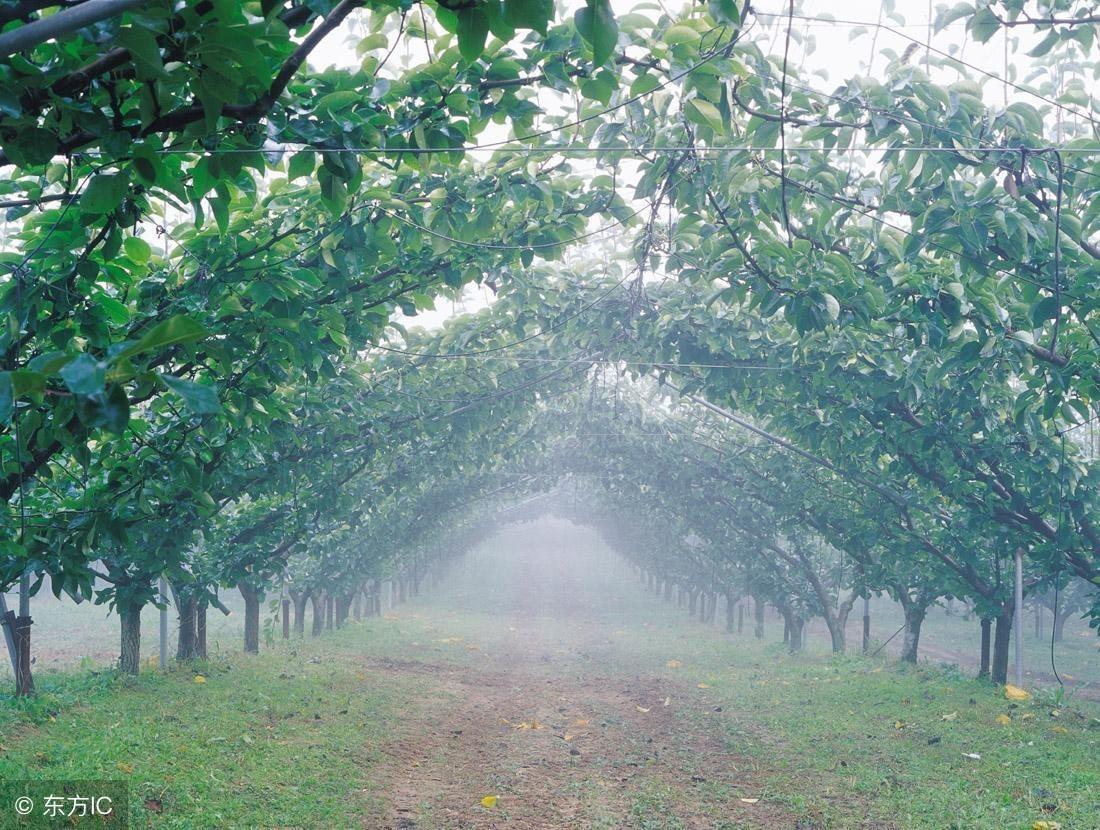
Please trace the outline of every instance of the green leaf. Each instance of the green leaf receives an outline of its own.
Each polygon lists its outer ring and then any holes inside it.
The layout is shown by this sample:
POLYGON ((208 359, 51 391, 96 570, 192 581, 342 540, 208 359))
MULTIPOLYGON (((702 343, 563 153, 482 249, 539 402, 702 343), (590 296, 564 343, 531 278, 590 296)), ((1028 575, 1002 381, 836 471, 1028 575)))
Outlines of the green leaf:
POLYGON ((514 28, 523 28, 532 29, 543 35, 547 34, 547 26, 553 15, 553 0, 504 0, 504 9, 503 16, 506 23, 514 28))
POLYGON ((122 29, 117 35, 120 45, 128 50, 140 77, 151 78, 165 77, 166 75, 159 47, 152 32, 143 28, 132 26, 122 29))
POLYGON ((99 174, 91 180, 80 197, 80 207, 83 212, 91 214, 106 214, 115 210, 127 194, 129 182, 128 177, 119 173, 112 174, 99 174))
POLYGON ((665 43, 671 46, 698 42, 700 38, 699 32, 687 25, 678 24, 671 27, 665 32, 663 38, 665 43))
POLYGON ((589 45, 593 52, 593 61, 598 66, 602 66, 611 56, 618 41, 618 27, 611 9, 609 0, 587 0, 586 7, 575 12, 574 19, 575 25, 583 40, 589 45))
POLYGON ((721 133, 724 129, 723 119, 720 110, 708 101, 696 98, 684 103, 684 112, 688 119, 700 125, 709 127, 717 133, 721 133))
POLYGON ((740 25, 740 12, 736 0, 708 0, 708 10, 712 16, 717 22, 735 26, 740 25))
POLYGON ((994 12, 988 7, 984 7, 971 17, 967 24, 967 28, 978 42, 984 43, 990 40, 1000 27, 1000 22, 994 12))
POLYGON ((311 151, 304 151, 296 153, 292 156, 288 165, 287 179, 291 181, 299 177, 312 175, 316 164, 316 160, 315 153, 311 151))
POLYGON ((87 353, 80 353, 60 369, 60 374, 68 389, 76 395, 93 395, 104 390, 106 376, 106 364, 87 353))
POLYGON ((139 237, 131 236, 125 239, 123 243, 123 247, 128 257, 134 262, 138 264, 144 264, 150 259, 152 252, 151 246, 144 240, 139 237))
POLYGON ((221 413, 222 407, 216 391, 213 387, 162 373, 160 377, 167 387, 182 397, 185 404, 191 412, 198 415, 215 414, 221 413))
POLYGON ((475 6, 470 8, 464 8, 457 11, 457 32, 459 51, 463 58, 470 62, 474 61, 482 54, 489 31, 489 22, 485 12, 480 8, 475 6))
POLYGON ((174 345, 198 341, 208 336, 209 332, 201 325, 185 315, 177 315, 155 326, 139 339, 111 355, 112 361, 129 358, 146 351, 164 348, 174 345))
POLYGON ((128 427, 130 410, 128 399, 124 389, 119 384, 112 384, 107 390, 93 395, 77 397, 77 415, 84 423, 93 428, 103 428, 119 435, 128 427))

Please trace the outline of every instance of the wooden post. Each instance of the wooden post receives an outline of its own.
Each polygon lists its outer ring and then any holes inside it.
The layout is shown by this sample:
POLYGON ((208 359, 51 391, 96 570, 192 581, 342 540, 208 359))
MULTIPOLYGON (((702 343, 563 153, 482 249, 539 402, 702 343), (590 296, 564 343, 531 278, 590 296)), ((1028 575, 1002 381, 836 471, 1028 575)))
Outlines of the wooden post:
POLYGON ((1017 548, 1015 555, 1015 614, 1014 618, 1015 654, 1015 685, 1019 687, 1023 686, 1023 674, 1022 637, 1023 627, 1023 558, 1024 552, 1022 548, 1017 548))

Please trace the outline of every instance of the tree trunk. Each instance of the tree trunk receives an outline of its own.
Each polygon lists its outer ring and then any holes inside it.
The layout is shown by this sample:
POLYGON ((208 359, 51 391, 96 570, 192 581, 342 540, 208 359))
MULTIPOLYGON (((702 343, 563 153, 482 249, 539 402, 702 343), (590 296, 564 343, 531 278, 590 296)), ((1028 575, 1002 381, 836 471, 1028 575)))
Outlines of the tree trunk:
POLYGON ((735 609, 736 603, 734 599, 732 591, 728 590, 725 593, 725 627, 726 633, 733 633, 735 629, 735 609))
POLYGON ((916 664, 918 657, 921 628, 926 614, 926 607, 915 602, 905 602, 903 606, 904 620, 902 649, 900 659, 904 662, 916 664))
POLYGON ((764 639, 765 605, 764 600, 757 595, 754 599, 754 608, 755 620, 754 635, 756 639, 764 639))
POLYGON ((258 590, 253 586, 245 582, 238 583, 238 588, 245 602, 244 652, 255 654, 259 652, 260 606, 260 599, 258 590))
POLYGON ((1067 621, 1075 613, 1071 610, 1063 611, 1060 608, 1059 614, 1055 616, 1053 637, 1055 642, 1062 642, 1064 634, 1064 628, 1067 621))
POLYGON ((177 661, 190 661, 196 657, 196 634, 197 598, 189 591, 175 591, 175 595, 178 612, 178 624, 177 661))
POLYGON ((325 602, 325 618, 326 628, 329 632, 333 630, 334 614, 334 598, 332 594, 326 591, 325 602))
POLYGON ((689 596, 688 611, 689 617, 694 617, 696 613, 698 593, 694 588, 689 591, 689 596))
POLYGON ((825 618, 830 635, 832 649, 833 653, 841 654, 846 652, 846 630, 847 615, 845 614, 842 619, 839 615, 835 617, 829 616, 825 618))
POLYGON ((33 620, 31 616, 18 616, 9 611, 8 616, 8 623, 12 628, 11 632, 15 648, 16 669, 15 676, 15 693, 17 697, 25 697, 34 695, 35 690, 32 672, 31 645, 31 635, 33 620))
POLYGON ((672 582, 666 577, 664 581, 663 592, 663 597, 666 602, 670 602, 672 598, 672 582))
POLYGON ((992 620, 988 618, 983 618, 980 622, 981 631, 980 654, 980 662, 978 676, 980 678, 990 678, 990 656, 991 636, 992 620))
POLYGON ((324 605, 323 598, 319 592, 314 591, 310 594, 309 598, 312 610, 312 626, 311 635, 315 637, 320 635, 324 629, 324 605))
POLYGON ((996 618, 995 623, 992 663, 992 679, 994 683, 1003 684, 1007 682, 1007 673, 1009 658, 1009 650, 1013 617, 1013 611, 1011 605, 1006 604, 1003 608, 1002 613, 996 618))
POLYGON ((361 621, 363 608, 363 590, 361 587, 356 589, 354 597, 352 612, 353 619, 357 622, 361 621))
POLYGON ((293 626, 295 634, 300 635, 304 635, 305 614, 305 607, 308 599, 308 595, 298 591, 292 590, 289 592, 293 605, 293 626))
POLYGON ((737 608, 737 633, 739 634, 743 633, 744 613, 744 607, 742 603, 738 601, 737 608))
POLYGON ((204 600, 199 600, 196 610, 195 621, 195 645, 194 652, 197 659, 203 660, 207 659, 207 616, 209 604, 204 600))
POLYGON ((138 675, 140 668, 141 618, 141 606, 125 605, 118 607, 121 631, 119 669, 123 674, 138 675))
POLYGON ((283 598, 280 604, 280 609, 282 617, 282 633, 283 639, 289 639, 290 635, 290 613, 291 603, 289 599, 283 598))

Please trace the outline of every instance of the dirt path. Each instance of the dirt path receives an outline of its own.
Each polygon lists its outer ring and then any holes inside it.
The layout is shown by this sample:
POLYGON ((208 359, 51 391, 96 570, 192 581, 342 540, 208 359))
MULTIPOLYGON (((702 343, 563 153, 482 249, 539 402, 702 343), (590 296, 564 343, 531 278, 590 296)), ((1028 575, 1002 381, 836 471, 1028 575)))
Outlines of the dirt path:
POLYGON ((595 632, 578 621, 568 642, 545 643, 537 631, 512 628, 510 636, 484 657, 484 667, 371 659, 371 670, 415 675, 425 693, 410 704, 394 741, 383 750, 387 830, 586 828, 657 830, 713 830, 717 828, 797 826, 774 805, 742 802, 759 794, 757 762, 730 751, 712 709, 702 700, 702 691, 663 678, 609 672, 595 632), (484 795, 499 795, 496 805, 488 809, 479 803, 484 795))

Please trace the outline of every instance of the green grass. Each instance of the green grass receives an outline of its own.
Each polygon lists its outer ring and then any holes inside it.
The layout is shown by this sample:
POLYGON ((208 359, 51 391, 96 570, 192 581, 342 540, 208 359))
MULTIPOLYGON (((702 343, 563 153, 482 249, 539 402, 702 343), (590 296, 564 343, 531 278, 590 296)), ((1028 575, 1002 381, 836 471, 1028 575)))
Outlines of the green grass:
POLYGON ((247 826, 343 827, 348 817, 378 810, 377 796, 364 772, 372 763, 398 705, 410 692, 408 684, 383 675, 368 676, 360 660, 361 631, 346 630, 309 644, 308 650, 285 646, 254 659, 242 657, 160 675, 149 672, 134 680, 82 672, 40 681, 42 696, 29 707, 6 706, 0 712, 0 779, 128 779, 134 827, 189 828, 247 826), (206 683, 194 682, 200 672, 206 683))

